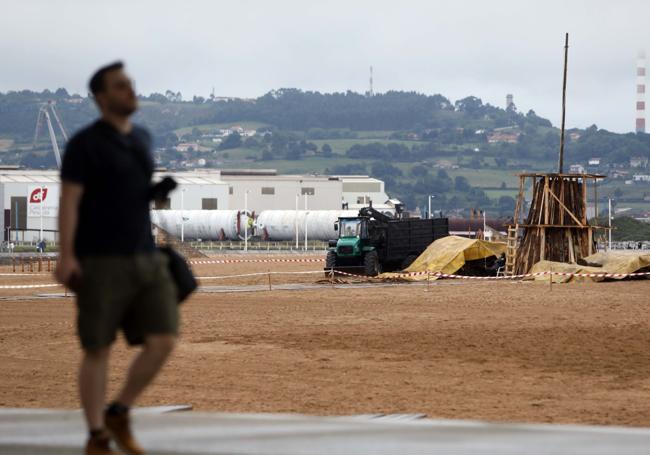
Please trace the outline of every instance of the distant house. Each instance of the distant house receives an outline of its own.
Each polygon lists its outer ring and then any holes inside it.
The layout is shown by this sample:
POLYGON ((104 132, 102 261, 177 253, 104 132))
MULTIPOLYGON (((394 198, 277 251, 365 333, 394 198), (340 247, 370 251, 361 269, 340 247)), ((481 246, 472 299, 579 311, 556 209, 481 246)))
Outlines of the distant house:
POLYGON ((634 157, 630 158, 630 167, 635 168, 646 168, 648 165, 648 158, 646 157, 634 157))
POLYGON ((434 168, 443 169, 450 169, 454 168, 454 164, 450 161, 448 160, 438 160, 433 166, 434 168))
POLYGON ((569 136, 569 141, 574 142, 581 138, 581 133, 577 132, 570 132, 568 136, 569 136))
POLYGON ((180 143, 175 146, 174 149, 179 152, 196 151, 197 151, 199 147, 198 143, 194 142, 188 142, 184 143, 180 143))
POLYGON ((513 132, 495 131, 488 134, 487 138, 489 143, 517 143, 519 138, 520 134, 519 132, 513 132))
POLYGON ((616 170, 615 170, 609 174, 609 177, 614 179, 627 178, 627 177, 629 173, 628 171, 616 170))
POLYGON ((601 162, 601 158, 595 157, 588 159, 588 165, 591 166, 600 166, 601 162))
POLYGON ((228 128, 218 130, 218 137, 225 137, 230 135, 234 133, 238 133, 241 137, 251 137, 256 134, 256 130, 246 130, 242 127, 238 125, 234 125, 228 128))
POLYGON ((634 175, 633 176, 633 181, 636 182, 650 182, 650 175, 646 174, 636 174, 634 175))
POLYGON ((190 151, 197 152, 201 152, 210 151, 211 149, 204 147, 200 145, 196 142, 183 142, 185 143, 180 143, 173 148, 178 152, 186 152, 190 151))
POLYGON ((585 171, 584 167, 580 164, 571 164, 569 168, 569 173, 576 174, 583 174, 585 171))

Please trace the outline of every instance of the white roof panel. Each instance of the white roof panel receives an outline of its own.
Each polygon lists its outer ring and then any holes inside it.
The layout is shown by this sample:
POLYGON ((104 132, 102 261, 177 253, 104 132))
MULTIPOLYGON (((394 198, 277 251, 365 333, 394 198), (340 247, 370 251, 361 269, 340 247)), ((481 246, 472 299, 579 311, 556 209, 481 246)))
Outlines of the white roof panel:
POLYGON ((43 175, 45 174, 35 174, 27 173, 29 174, 7 173, 0 173, 0 182, 11 183, 58 183, 59 179, 57 174, 43 175))
POLYGON ((13 175, 12 178, 14 182, 25 183, 31 183, 35 181, 31 176, 13 175))

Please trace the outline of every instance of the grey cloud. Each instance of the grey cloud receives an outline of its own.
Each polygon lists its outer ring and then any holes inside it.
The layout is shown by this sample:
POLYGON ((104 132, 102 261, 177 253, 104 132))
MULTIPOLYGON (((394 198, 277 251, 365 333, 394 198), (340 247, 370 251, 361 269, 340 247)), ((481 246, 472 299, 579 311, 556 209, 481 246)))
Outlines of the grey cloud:
POLYGON ((100 64, 118 58, 126 60, 141 92, 179 90, 187 97, 208 94, 213 86, 219 95, 255 97, 273 88, 290 87, 325 91, 366 90, 369 65, 375 66, 375 86, 378 91, 394 89, 444 94, 454 100, 471 94, 493 104, 503 105, 506 93, 512 92, 520 109, 531 109, 559 124, 563 37, 566 30, 571 34, 569 71, 568 126, 585 127, 593 123, 614 131, 631 131, 634 118, 634 70, 636 49, 645 46, 650 50, 650 31, 646 25, 650 5, 643 1, 477 1, 353 1, 331 0, 326 2, 282 1, 159 1, 38 0, 24 1, 0 0, 0 54, 3 60, 0 90, 56 88, 61 86, 84 94, 87 75, 100 64))

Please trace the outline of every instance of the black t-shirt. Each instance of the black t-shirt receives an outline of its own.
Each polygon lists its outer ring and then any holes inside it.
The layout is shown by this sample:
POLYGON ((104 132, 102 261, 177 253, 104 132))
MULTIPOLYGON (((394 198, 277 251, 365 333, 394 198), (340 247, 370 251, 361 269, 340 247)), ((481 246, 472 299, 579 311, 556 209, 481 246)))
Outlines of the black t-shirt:
POLYGON ((76 257, 115 255, 130 255, 135 253, 152 251, 154 247, 149 214, 149 193, 153 169, 153 162, 150 151, 151 137, 145 129, 135 126, 129 134, 122 134, 106 122, 99 120, 77 133, 68 143, 63 159, 60 180, 82 184, 84 189, 79 209, 79 216, 74 247, 76 257))

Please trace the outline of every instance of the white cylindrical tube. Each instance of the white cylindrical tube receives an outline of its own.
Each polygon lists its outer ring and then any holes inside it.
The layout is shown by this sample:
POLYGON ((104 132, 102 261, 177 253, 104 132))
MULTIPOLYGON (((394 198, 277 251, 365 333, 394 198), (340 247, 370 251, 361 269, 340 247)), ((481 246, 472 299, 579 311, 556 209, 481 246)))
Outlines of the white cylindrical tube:
POLYGON ((260 233, 265 240, 293 240, 296 236, 296 228, 298 231, 298 237, 305 237, 306 231, 312 240, 330 240, 338 237, 337 233, 334 229, 334 225, 339 217, 354 217, 358 216, 358 212, 353 210, 312 210, 308 211, 302 210, 266 210, 261 212, 257 218, 256 227, 258 233, 260 233))
POLYGON ((245 226, 248 221, 248 216, 236 210, 151 210, 151 223, 177 237, 183 236, 191 239, 214 240, 240 240, 245 226))

